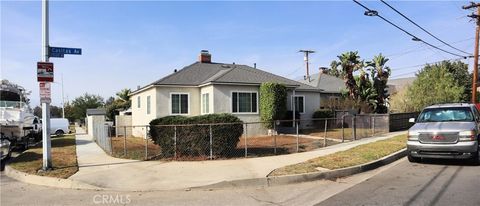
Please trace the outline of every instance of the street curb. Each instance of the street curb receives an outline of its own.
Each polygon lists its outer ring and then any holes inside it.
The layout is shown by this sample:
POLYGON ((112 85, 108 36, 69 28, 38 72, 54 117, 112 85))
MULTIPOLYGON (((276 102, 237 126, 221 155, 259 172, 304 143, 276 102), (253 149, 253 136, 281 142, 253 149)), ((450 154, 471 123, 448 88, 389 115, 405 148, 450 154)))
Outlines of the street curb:
POLYGON ((380 159, 367 163, 360 165, 335 170, 302 174, 293 175, 277 176, 268 176, 264 178, 258 178, 248 179, 229 181, 225 181, 209 185, 190 188, 193 189, 219 189, 245 187, 266 187, 282 185, 312 181, 326 179, 333 179, 348 176, 367 171, 372 170, 391 163, 407 155, 407 149, 403 149, 380 159))
POLYGON ((16 180, 30 184, 59 188, 74 189, 97 190, 103 190, 106 188, 102 188, 87 184, 87 183, 69 179, 64 179, 52 177, 41 176, 25 173, 12 168, 7 164, 4 171, 5 175, 16 180))

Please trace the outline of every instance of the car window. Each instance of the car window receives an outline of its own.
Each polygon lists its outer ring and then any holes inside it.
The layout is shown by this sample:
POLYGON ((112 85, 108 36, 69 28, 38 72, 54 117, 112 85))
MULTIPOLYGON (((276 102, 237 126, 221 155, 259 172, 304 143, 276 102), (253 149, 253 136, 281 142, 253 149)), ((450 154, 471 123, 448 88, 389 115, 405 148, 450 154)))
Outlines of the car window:
POLYGON ((474 116, 470 108, 466 107, 447 107, 443 108, 430 108, 426 109, 421 113, 419 117, 418 122, 438 122, 455 121, 459 121, 468 122, 475 121, 474 116))

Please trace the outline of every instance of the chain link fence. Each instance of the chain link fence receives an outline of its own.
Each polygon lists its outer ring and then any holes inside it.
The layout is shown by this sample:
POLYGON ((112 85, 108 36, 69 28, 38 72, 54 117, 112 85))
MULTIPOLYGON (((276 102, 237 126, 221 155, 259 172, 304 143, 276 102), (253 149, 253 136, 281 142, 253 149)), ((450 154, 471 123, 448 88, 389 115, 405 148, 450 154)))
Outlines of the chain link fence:
POLYGON ((387 133, 389 132, 389 120, 388 115, 345 115, 340 118, 297 120, 284 120, 268 122, 226 123, 179 125, 157 125, 151 126, 147 125, 137 126, 110 126, 104 125, 94 128, 95 139, 98 145, 103 148, 106 153, 119 158, 146 160, 200 160, 227 159, 269 156, 304 152, 387 133))

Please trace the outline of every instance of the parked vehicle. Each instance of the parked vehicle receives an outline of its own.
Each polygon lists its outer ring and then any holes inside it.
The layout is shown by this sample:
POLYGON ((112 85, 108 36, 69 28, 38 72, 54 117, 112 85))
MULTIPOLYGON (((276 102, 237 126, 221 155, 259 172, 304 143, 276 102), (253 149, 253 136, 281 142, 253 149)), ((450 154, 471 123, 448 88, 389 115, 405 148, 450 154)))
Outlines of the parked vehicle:
POLYGON ((50 133, 59 136, 69 133, 70 133, 69 127, 69 123, 67 119, 65 118, 51 118, 50 121, 50 133))
POLYGON ((20 147, 26 150, 32 142, 39 141, 41 140, 41 124, 38 117, 34 116, 32 109, 29 107, 24 87, 11 83, 6 80, 1 80, 0 87, 0 125, 1 129, 0 134, 1 150, 2 164, 4 158, 9 156, 14 147, 20 147))
POLYGON ((480 162, 479 155, 480 114, 474 104, 468 104, 448 104, 436 105, 425 108, 421 113, 416 121, 412 117, 409 121, 415 123, 408 131, 408 139, 407 144, 408 160, 411 162, 419 162, 423 158, 438 158, 461 159, 467 159, 477 164, 480 162))

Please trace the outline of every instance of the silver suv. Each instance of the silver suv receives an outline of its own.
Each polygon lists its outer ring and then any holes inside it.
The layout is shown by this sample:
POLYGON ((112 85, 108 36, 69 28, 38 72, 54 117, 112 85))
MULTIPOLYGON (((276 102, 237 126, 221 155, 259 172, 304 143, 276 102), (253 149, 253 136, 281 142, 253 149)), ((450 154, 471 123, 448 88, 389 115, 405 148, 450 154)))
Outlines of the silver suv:
POLYGON ((472 163, 476 164, 480 163, 479 156, 480 113, 473 104, 465 104, 448 104, 436 105, 425 108, 421 113, 416 121, 412 118, 408 121, 416 123, 408 130, 408 139, 407 144, 408 160, 411 162, 418 162, 423 158, 439 158, 462 159, 469 159, 472 163))

